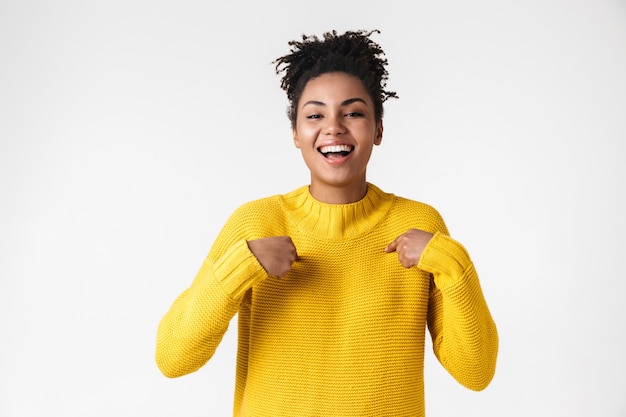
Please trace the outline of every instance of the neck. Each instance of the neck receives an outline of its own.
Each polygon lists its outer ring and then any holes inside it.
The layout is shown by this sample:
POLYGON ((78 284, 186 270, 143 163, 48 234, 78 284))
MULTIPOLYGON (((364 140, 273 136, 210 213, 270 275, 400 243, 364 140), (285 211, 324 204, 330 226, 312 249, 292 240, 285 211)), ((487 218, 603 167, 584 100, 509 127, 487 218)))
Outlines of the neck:
POLYGON ((327 186, 321 187, 312 183, 309 188, 310 194, 318 201, 329 204, 347 204, 356 202, 362 199, 367 194, 367 182, 356 185, 344 186, 327 186))
POLYGON ((283 196, 281 200, 285 211, 296 228, 311 237, 323 240, 335 240, 352 239, 367 233, 379 224, 393 206, 394 196, 384 192, 372 184, 365 184, 367 190, 365 196, 358 200, 351 203, 339 204, 327 203, 319 200, 310 192, 311 186, 303 186, 283 196))

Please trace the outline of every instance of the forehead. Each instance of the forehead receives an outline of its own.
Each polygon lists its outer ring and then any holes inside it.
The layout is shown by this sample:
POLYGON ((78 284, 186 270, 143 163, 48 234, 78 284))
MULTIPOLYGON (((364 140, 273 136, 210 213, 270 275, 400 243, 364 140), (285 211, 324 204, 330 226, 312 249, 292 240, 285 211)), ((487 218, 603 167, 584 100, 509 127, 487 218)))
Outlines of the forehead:
POLYGON ((303 91, 300 99, 300 103, 305 103, 310 100, 319 101, 325 103, 331 101, 338 101, 342 102, 347 99, 360 98, 365 101, 370 106, 372 102, 368 93, 360 79, 354 76, 340 72, 334 72, 320 75, 308 81, 303 91))

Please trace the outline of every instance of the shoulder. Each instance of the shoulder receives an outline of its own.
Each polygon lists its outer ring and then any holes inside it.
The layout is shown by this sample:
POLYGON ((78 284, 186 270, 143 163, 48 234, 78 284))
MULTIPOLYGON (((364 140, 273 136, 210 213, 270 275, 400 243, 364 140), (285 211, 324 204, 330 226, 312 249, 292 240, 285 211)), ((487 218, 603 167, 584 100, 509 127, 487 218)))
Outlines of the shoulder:
POLYGON ((441 216, 436 208, 429 204, 421 201, 408 198, 400 196, 394 195, 395 205, 398 209, 407 210, 415 210, 420 212, 429 213, 434 214, 432 215, 441 216))
POLYGON ((233 213, 233 215, 247 215, 251 214, 255 215, 261 212, 269 210, 275 210, 279 205, 281 195, 273 195, 249 201, 244 203, 237 207, 233 213))
POLYGON ((274 195, 253 200, 243 203, 233 211, 228 221, 230 223, 236 222, 235 223, 243 225, 260 225, 275 221, 277 217, 282 217, 280 203, 280 195, 274 195))
POLYGON ((242 204, 233 211, 228 221, 228 225, 249 231, 254 235, 265 235, 280 234, 284 233, 284 229, 287 222, 287 209, 285 200, 302 193, 302 189, 298 189, 285 194, 278 194, 249 201, 242 204))
POLYGON ((395 196, 394 201, 394 205, 392 211, 392 217, 401 221, 411 223, 412 227, 421 229, 432 233, 439 232, 448 234, 444 219, 438 210, 430 204, 404 197, 399 196, 395 196))

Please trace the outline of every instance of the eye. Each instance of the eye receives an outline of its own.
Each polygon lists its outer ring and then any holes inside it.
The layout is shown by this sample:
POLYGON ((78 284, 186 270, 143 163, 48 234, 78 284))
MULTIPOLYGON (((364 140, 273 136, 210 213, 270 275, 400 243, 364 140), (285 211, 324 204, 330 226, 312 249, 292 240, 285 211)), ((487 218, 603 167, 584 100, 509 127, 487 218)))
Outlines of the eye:
POLYGON ((319 114, 310 114, 312 115, 307 115, 306 118, 309 119, 320 119, 322 116, 319 114))
POLYGON ((363 113, 357 112, 350 112, 345 115, 345 116, 351 118, 363 117, 363 113))

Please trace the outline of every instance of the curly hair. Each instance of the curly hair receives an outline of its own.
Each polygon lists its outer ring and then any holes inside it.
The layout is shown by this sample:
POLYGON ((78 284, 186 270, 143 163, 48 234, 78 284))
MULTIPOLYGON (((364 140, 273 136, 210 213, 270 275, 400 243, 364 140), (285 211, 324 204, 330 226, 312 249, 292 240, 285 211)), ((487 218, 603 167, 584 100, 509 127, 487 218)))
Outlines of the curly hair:
POLYGON ((298 102, 307 83, 312 79, 323 74, 333 72, 343 72, 356 77, 360 79, 374 103, 375 117, 380 120, 383 116, 383 103, 389 98, 399 98, 395 92, 385 90, 388 77, 388 73, 385 67, 387 63, 384 52, 379 45, 371 40, 370 35, 381 32, 377 30, 365 31, 366 30, 348 31, 340 35, 334 30, 323 34, 323 40, 314 35, 302 35, 302 41, 290 40, 291 52, 273 61, 277 74, 283 73, 281 88, 286 92, 289 103, 287 114, 290 121, 295 126, 298 102))

